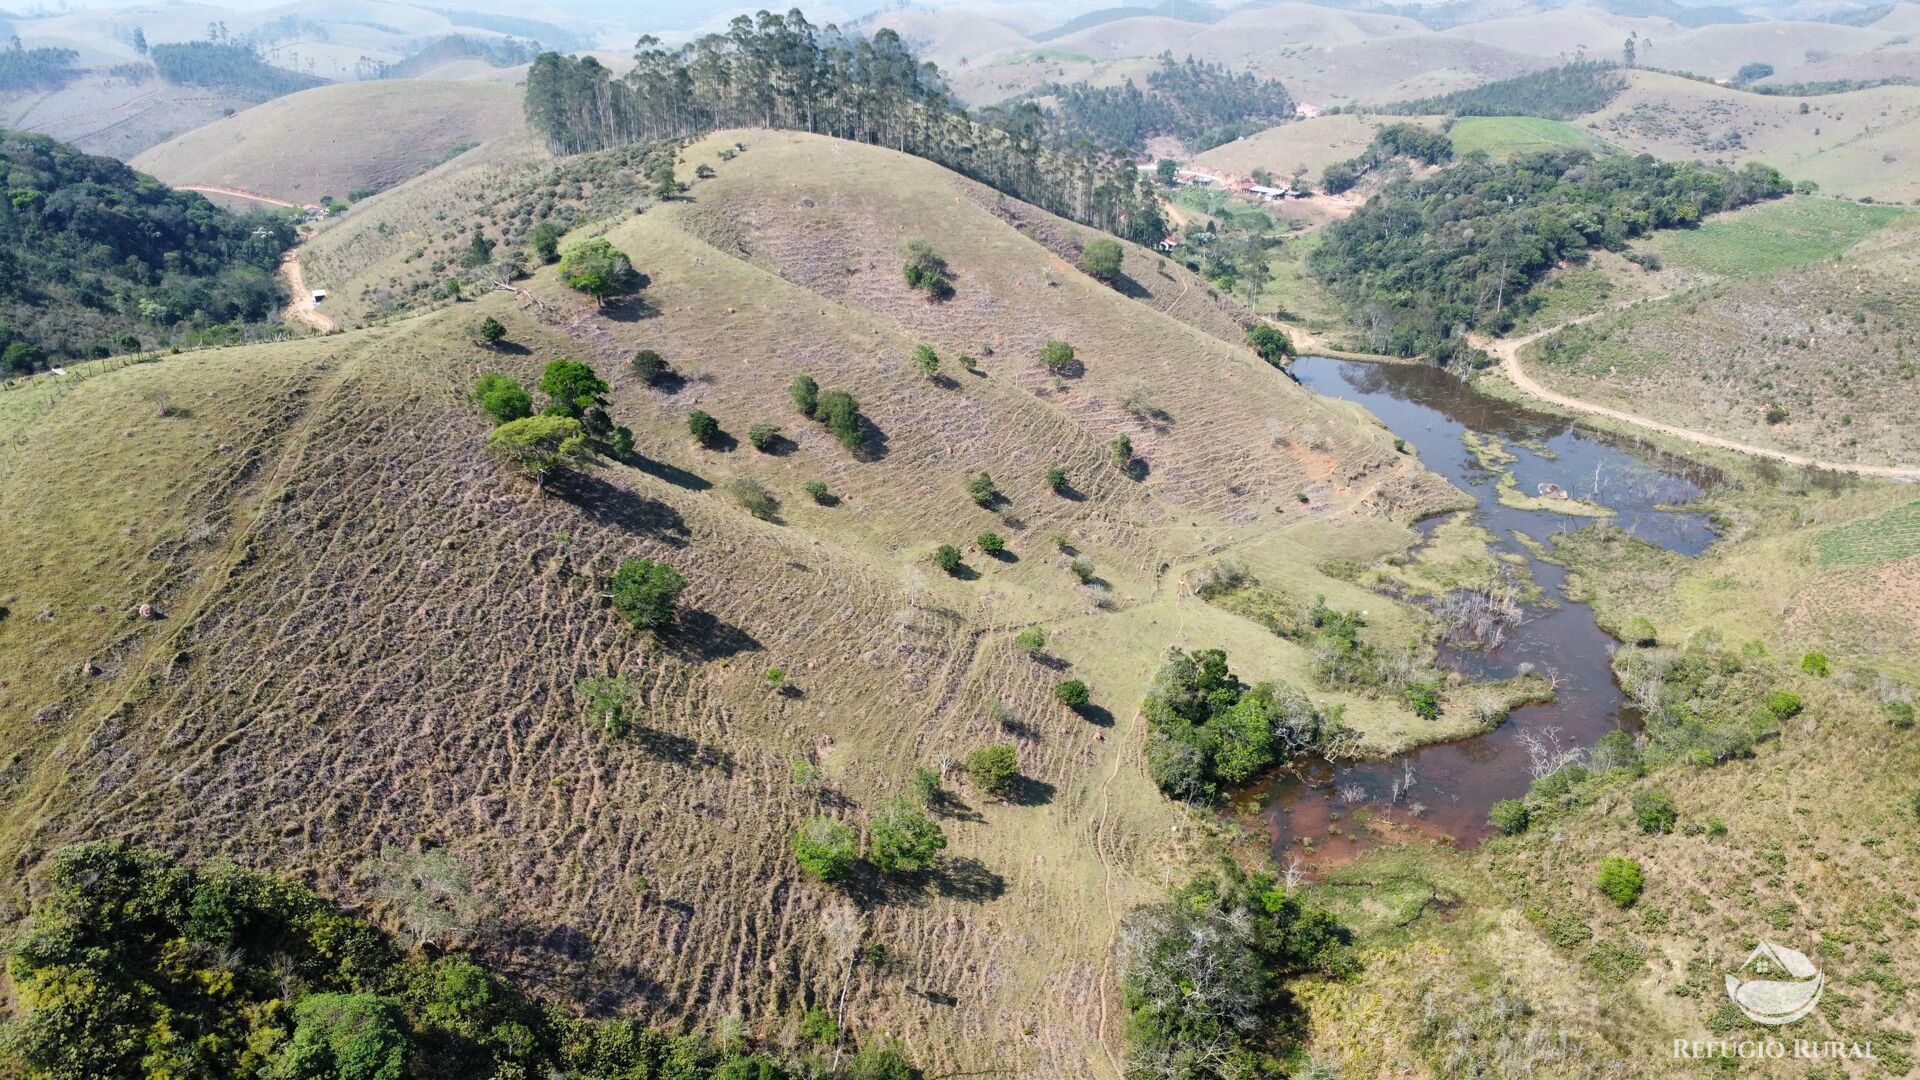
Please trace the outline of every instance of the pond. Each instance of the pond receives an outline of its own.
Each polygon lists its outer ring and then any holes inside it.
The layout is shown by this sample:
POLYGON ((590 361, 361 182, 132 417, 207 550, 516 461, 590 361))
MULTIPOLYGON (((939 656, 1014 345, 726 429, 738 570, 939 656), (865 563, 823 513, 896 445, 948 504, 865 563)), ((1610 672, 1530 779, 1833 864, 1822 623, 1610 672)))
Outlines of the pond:
MULTIPOLYGON (((1465 443, 1468 432, 1497 437, 1514 459, 1503 464, 1523 494, 1559 490, 1614 511, 1613 522, 1643 539, 1692 557, 1715 539, 1706 516, 1670 508, 1695 501, 1716 478, 1712 471, 1638 447, 1616 445, 1559 417, 1486 395, 1437 367, 1302 357, 1290 369, 1309 390, 1363 405, 1419 453, 1423 465, 1449 478, 1477 502, 1469 514, 1495 536, 1495 552, 1512 553, 1555 605, 1539 604, 1493 649, 1441 648, 1440 663, 1473 679, 1502 679, 1531 669, 1556 681, 1555 701, 1516 708, 1502 726, 1477 737, 1420 748, 1389 760, 1342 763, 1302 762, 1245 794, 1236 805, 1266 821, 1274 855, 1284 866, 1298 855, 1309 872, 1330 870, 1375 845, 1416 833, 1469 845, 1488 835, 1487 812, 1496 801, 1521 796, 1533 779, 1533 746, 1585 749, 1616 728, 1637 729, 1639 720, 1614 681, 1609 661, 1615 641, 1597 627, 1590 607, 1564 599, 1562 568, 1533 559, 1515 533, 1545 544, 1555 532, 1584 528, 1595 520, 1542 509, 1519 509, 1499 502, 1500 471, 1487 468, 1465 443)), ((1428 533, 1444 518, 1422 523, 1428 533)))

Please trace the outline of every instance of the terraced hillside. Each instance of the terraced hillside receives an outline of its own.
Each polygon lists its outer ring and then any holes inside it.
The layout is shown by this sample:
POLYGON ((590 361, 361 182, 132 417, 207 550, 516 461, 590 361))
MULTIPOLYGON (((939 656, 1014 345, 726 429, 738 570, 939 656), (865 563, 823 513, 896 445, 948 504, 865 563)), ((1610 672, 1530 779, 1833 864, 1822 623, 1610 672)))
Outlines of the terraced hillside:
MULTIPOLYGON (((794 1041, 803 1009, 827 1003, 852 1031, 899 1035, 931 1073, 1010 1069, 1024 1075, 1115 1075, 1120 1013, 1109 951, 1118 915, 1184 872, 1194 826, 1145 777, 1134 705, 1167 646, 1226 646, 1247 677, 1297 676, 1306 651, 1188 594, 1187 574, 1224 556, 1342 607, 1364 607, 1383 643, 1416 634, 1412 612, 1314 569, 1326 558, 1369 558, 1409 542, 1408 518, 1454 497, 1366 417, 1322 404, 1243 349, 1232 315, 1134 249, 1124 265, 1146 298, 1133 300, 1075 271, 1058 253, 1079 231, 910 157, 804 135, 734 131, 687 148, 682 176, 714 168, 682 198, 600 226, 650 279, 639 301, 600 309, 541 269, 523 288, 340 335, 187 355, 0 392, 1 602, 0 841, 16 871, 4 897, 17 916, 24 877, 61 843, 115 835, 307 876, 324 892, 391 918, 349 869, 384 843, 447 845, 502 908, 481 943, 533 984, 577 1007, 711 1026, 737 1011, 755 1038, 794 1041), (489 459, 473 379, 494 370, 531 382, 559 354, 590 361, 611 383, 611 413, 635 431, 637 455, 534 488, 489 459), (787 838, 811 814, 850 818, 905 790, 915 764, 947 771, 949 849, 942 870, 905 884, 862 878, 840 891, 802 876, 787 838), (669 561, 690 580, 677 626, 657 637, 634 634, 606 607, 602 581, 630 555, 669 561), (856 455, 792 410, 786 387, 801 372, 856 396, 869 427, 856 455), (1024 780, 1005 802, 979 797, 949 763, 999 739, 1017 743, 1024 780), (585 714, 575 683, 610 672, 641 689, 631 732, 615 738, 585 714), (899 247, 929 237, 953 269, 954 298, 933 305, 902 282, 899 247), (993 529, 1009 538, 1001 559, 969 549, 959 575, 935 570, 927 554, 993 529), (1056 379, 1035 358, 1047 338, 1071 341, 1085 370, 1056 379), (649 386, 626 367, 636 348, 661 351, 678 376, 649 386), (735 503, 736 480, 756 481, 779 501, 763 521, 735 503), (691 410, 708 411, 731 438, 704 449, 686 435, 691 410), (991 511, 968 499, 965 478, 986 470, 1006 497, 991 511), (1093 708, 1064 711, 1052 691, 1067 676, 1092 686, 1093 708), (1014 634, 1037 623, 1050 633, 1043 663, 1014 646, 1014 634), (760 419, 781 425, 785 439, 761 454, 742 437, 760 419), (933 381, 907 363, 921 341, 948 358, 933 381), (477 345, 472 327, 485 314, 506 324, 503 347, 477 345), (1123 472, 1108 448, 1123 433, 1138 456, 1123 472), (1092 562, 1090 586, 1064 567, 1066 549, 1092 562), (821 506, 800 490, 818 479, 838 498, 821 506), (1055 465, 1071 478, 1064 496, 1042 478, 1055 465)), ((1398 703, 1352 698, 1346 718, 1380 748, 1434 736, 1398 703)))

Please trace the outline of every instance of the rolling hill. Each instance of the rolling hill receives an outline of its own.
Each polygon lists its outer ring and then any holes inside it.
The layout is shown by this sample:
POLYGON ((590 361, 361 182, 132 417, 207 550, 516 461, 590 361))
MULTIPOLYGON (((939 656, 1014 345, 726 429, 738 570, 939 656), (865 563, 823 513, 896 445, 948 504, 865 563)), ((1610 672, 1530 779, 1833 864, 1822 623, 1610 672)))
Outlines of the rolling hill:
MULTIPOLYGON (((588 227, 631 255, 650 280, 639 301, 599 309, 542 269, 522 287, 384 325, 281 344, 210 351, 0 391, 0 518, 2 619, 0 843, 23 871, 75 837, 121 837, 303 875, 325 894, 393 916, 348 870, 382 843, 445 845, 502 909, 481 943, 510 970, 571 1007, 707 1025, 737 1014, 755 1039, 795 1042, 803 1009, 827 1002, 848 1030, 899 1036, 929 1072, 999 1068, 1037 1075, 1113 1075, 1119 1018, 1110 950, 1118 916, 1156 893, 1204 838, 1145 776, 1135 704, 1167 646, 1225 645, 1249 676, 1299 678, 1311 652, 1193 596, 1186 575, 1225 556, 1345 607, 1365 606, 1382 641, 1416 633, 1412 610, 1316 569, 1326 558, 1370 558, 1410 543, 1409 519, 1458 497, 1365 417, 1311 396, 1240 345, 1239 315, 1143 250, 1125 253, 1133 300, 1068 265, 1085 231, 892 151, 797 134, 724 132, 685 149, 682 175, 713 169, 681 198, 588 227), (558 355, 587 360, 611 381, 611 413, 634 431, 638 455, 535 488, 488 458, 472 382, 492 370, 531 382, 558 355), (860 879, 843 892, 805 878, 787 849, 792 830, 816 813, 851 819, 906 790, 913 765, 948 770, 950 850, 941 870, 906 883, 860 879), (677 626, 660 636, 634 634, 604 604, 602 580, 631 555, 669 561, 690 581, 677 626), (854 394, 869 426, 856 456, 793 411, 786 387, 801 372, 854 394), (993 740, 1017 744, 1023 780, 1006 802, 972 794, 949 763, 993 740), (611 737, 576 700, 578 681, 611 672, 639 689, 629 734, 611 737), (953 271, 954 297, 933 305, 901 281, 900 244, 930 237, 953 271), (694 408, 737 438, 762 419, 784 429, 775 453, 688 439, 694 408), (928 563, 932 547, 993 529, 1010 538, 1002 559, 970 550, 957 577, 928 563), (1071 341, 1085 370, 1056 379, 1034 357, 1047 338, 1071 341), (637 348, 660 350, 678 377, 648 386, 626 364, 637 348), (963 482, 984 469, 1006 497, 996 510, 971 503, 963 482), (1062 677, 1086 679, 1093 707, 1071 713, 1052 696, 1062 677), (1043 663, 1014 647, 1014 634, 1040 623, 1050 634, 1043 663), (920 341, 950 359, 931 381, 906 363, 920 341), (735 503, 745 480, 778 501, 762 521, 735 503), (472 327, 485 314, 506 324, 502 348, 477 345, 472 327), (1134 440, 1130 472, 1115 466, 1108 445, 1120 433, 1134 440), (1068 573, 1063 549, 1091 562, 1093 586, 1068 573), (817 479, 837 498, 821 506, 800 490, 817 479), (1042 479, 1056 465, 1071 478, 1066 497, 1042 479), (154 390, 185 407, 159 416, 154 390)), ((329 233, 427 205, 495 232, 473 169, 436 171, 366 202, 329 233)), ((1435 735, 1398 702, 1352 697, 1346 719, 1381 748, 1435 735)))
POLYGON ((283 97, 207 125, 140 154, 134 164, 171 184, 235 188, 299 204, 316 202, 324 195, 345 198, 352 191, 383 189, 422 173, 455 153, 494 140, 527 138, 520 93, 516 87, 480 81, 378 81, 326 86, 283 97))

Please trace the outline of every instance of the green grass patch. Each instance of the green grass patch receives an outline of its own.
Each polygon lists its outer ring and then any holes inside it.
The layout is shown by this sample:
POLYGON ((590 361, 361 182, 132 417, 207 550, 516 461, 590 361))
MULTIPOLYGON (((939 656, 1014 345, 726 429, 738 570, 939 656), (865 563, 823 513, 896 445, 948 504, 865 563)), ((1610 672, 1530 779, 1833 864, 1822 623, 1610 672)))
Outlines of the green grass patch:
POLYGON ((1901 208, 1809 196, 1796 196, 1759 204, 1713 217, 1695 229, 1662 231, 1645 245, 1668 266, 1730 276, 1755 275, 1801 266, 1835 257, 1911 212, 1901 208))
POLYGON ((1870 518, 1828 530, 1815 537, 1821 566, 1867 565, 1888 562, 1920 553, 1920 500, 1892 509, 1870 518))
POLYGON ((1011 54, 992 61, 988 67, 999 67, 1038 62, 1061 62, 1094 63, 1098 59, 1090 54, 1064 49, 1040 49, 1011 54))
POLYGON ((1613 147, 1593 134, 1566 122, 1533 117, 1510 116, 1506 117, 1462 117, 1450 131, 1456 156, 1481 150, 1497 160, 1533 151, 1575 148, 1605 153, 1615 152, 1613 147))

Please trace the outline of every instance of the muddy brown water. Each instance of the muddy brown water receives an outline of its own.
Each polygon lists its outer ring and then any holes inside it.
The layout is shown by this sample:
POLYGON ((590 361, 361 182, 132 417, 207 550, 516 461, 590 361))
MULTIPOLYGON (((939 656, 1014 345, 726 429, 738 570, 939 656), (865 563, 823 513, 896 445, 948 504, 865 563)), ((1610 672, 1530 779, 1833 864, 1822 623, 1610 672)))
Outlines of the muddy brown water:
MULTIPOLYGON (((1269 829, 1273 854, 1283 865, 1299 854, 1310 872, 1328 870, 1381 843, 1420 834, 1467 847, 1488 835, 1487 813, 1495 802, 1523 794, 1533 779, 1525 734, 1555 737, 1564 747, 1589 747, 1615 728, 1637 729, 1640 718, 1622 696, 1608 661, 1616 642, 1597 627, 1590 607, 1565 599, 1563 569, 1533 559, 1514 534, 1549 544, 1554 533, 1587 527, 1594 519, 1506 507, 1498 503, 1497 474, 1481 467, 1462 441, 1468 430, 1499 437, 1518 459, 1509 466, 1521 491, 1531 494, 1544 482, 1615 511, 1615 523, 1648 541, 1690 557, 1701 553, 1715 538, 1706 516, 1667 508, 1695 501, 1717 478, 1709 471, 1637 446, 1613 444, 1558 417, 1483 394, 1443 371, 1430 367, 1303 357, 1292 365, 1292 374, 1313 392, 1363 405, 1416 450, 1425 466, 1446 476, 1478 503, 1468 514, 1494 534, 1496 550, 1525 557, 1524 569, 1557 604, 1534 606, 1496 649, 1441 648, 1440 663, 1473 679, 1500 679, 1531 669, 1558 681, 1555 701, 1517 708, 1498 729, 1469 739, 1426 746, 1388 760, 1332 764, 1318 759, 1296 763, 1235 799, 1235 809, 1269 829), (1397 800, 1394 791, 1411 774, 1412 783, 1397 800)), ((1427 533, 1444 518, 1422 523, 1427 533)))

